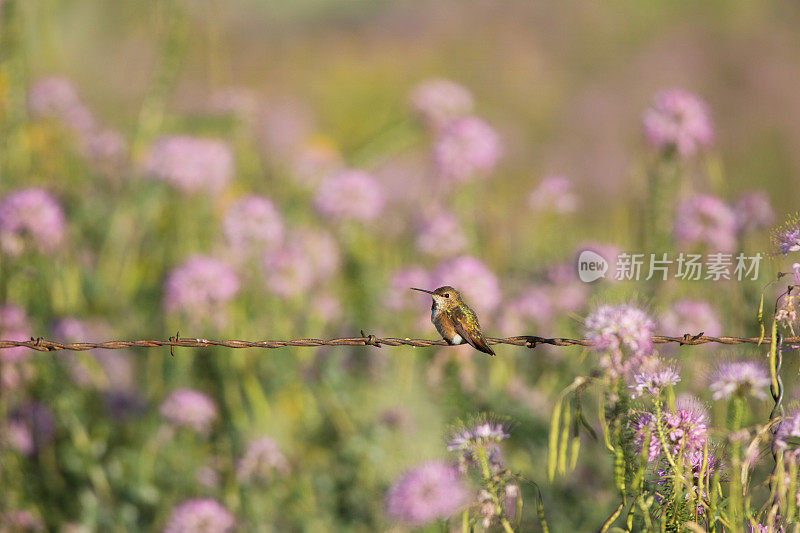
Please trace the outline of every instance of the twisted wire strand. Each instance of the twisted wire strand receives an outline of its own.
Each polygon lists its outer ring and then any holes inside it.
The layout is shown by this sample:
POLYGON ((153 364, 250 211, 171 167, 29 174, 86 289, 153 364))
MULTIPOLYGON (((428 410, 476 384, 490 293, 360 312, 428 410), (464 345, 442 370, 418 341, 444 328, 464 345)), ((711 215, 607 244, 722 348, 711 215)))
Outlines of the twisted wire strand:
POLYGON ((779 331, 776 335, 776 347, 775 370, 777 386, 777 390, 773 390, 771 386, 770 391, 774 402, 774 406, 770 414, 770 421, 774 420, 778 417, 783 415, 783 411, 782 400, 784 391, 783 390, 783 384, 780 372, 781 372, 782 362, 782 351, 784 339, 779 331))
MULTIPOLYGON (((182 338, 178 335, 167 340, 115 340, 100 342, 61 343, 40 338, 32 338, 26 341, 0 340, 0 349, 24 347, 39 351, 58 351, 62 350, 81 351, 97 349, 111 349, 169 347, 171 351, 176 347, 195 348, 206 348, 216 346, 230 348, 257 348, 272 349, 292 347, 349 346, 404 346, 417 347, 448 346, 445 340, 436 340, 386 337, 380 338, 362 333, 360 337, 349 337, 329 339, 317 339, 309 338, 286 340, 267 340, 257 341, 235 340, 212 340, 200 338, 182 338)), ((674 343, 691 346, 712 343, 727 345, 754 344, 770 344, 770 337, 736 337, 724 336, 718 337, 706 336, 701 333, 697 335, 687 334, 681 337, 657 335, 652 337, 652 343, 657 344, 674 343)), ((486 338, 489 345, 502 344, 532 348, 543 344, 562 347, 571 346, 593 346, 593 341, 586 339, 554 338, 527 335, 502 338, 486 338)), ((788 345, 800 345, 800 337, 782 337, 782 342, 788 345)))

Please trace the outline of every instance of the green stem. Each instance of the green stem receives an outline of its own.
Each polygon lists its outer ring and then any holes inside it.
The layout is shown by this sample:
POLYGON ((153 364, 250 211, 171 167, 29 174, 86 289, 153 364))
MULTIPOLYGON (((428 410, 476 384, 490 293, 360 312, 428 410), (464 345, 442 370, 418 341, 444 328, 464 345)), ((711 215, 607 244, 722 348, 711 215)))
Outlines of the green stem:
POLYGON ((489 469, 487 456, 484 448, 480 447, 478 450, 478 457, 481 470, 484 480, 488 484, 491 479, 491 473, 489 469))
POLYGON ((662 412, 661 400, 657 397, 654 401, 655 410, 656 412, 655 417, 656 427, 662 449, 666 457, 668 462, 676 474, 679 470, 677 465, 667 445, 663 427, 661 422, 662 412))
POLYGON ((740 394, 736 394, 732 399, 729 407, 730 411, 730 430, 733 437, 731 444, 731 456, 732 472, 730 488, 731 510, 731 519, 736 531, 740 530, 743 525, 743 515, 741 473, 741 443, 736 433, 742 428, 742 422, 744 406, 744 400, 740 394))
POLYGON ((492 475, 489 466, 486 451, 483 447, 479 447, 477 451, 478 458, 484 482, 487 490, 492 497, 492 501, 494 504, 501 524, 505 532, 513 532, 513 529, 507 519, 505 518, 503 505, 501 505, 501 501, 496 484, 492 482, 492 475))
POLYGON ((679 186, 680 169, 677 157, 672 153, 664 153, 650 173, 647 210, 648 208, 646 244, 652 252, 664 252, 672 249, 672 228, 674 220, 674 209, 679 186))

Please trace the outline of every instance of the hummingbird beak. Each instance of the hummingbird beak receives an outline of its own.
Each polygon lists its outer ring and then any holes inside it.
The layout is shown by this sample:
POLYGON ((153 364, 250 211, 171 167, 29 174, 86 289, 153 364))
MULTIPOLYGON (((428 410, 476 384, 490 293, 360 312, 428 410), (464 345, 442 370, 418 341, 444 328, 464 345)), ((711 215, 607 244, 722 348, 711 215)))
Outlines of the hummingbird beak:
POLYGON ((414 288, 413 287, 410 289, 414 290, 427 293, 432 295, 433 293, 433 291, 425 290, 426 289, 414 288))

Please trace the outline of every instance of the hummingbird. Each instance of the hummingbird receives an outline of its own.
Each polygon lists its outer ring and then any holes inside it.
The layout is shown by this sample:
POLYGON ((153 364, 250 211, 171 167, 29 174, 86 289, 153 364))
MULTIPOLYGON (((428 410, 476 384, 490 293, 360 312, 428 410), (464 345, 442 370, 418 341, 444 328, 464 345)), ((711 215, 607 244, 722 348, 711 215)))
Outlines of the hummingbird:
POLYGON ((431 320, 437 330, 449 345, 458 345, 466 342, 478 350, 493 356, 496 354, 486 341, 481 331, 477 315, 464 301, 459 291, 450 286, 442 286, 433 291, 411 287, 412 289, 432 295, 431 320))

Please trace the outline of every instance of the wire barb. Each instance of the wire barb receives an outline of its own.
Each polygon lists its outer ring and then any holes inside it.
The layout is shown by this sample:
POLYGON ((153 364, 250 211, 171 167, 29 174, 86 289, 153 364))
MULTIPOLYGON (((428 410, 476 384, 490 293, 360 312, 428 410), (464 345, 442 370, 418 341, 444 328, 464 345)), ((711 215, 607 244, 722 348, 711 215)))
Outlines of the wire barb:
MULTIPOLYGON (((170 337, 169 340, 172 343, 176 343, 180 340, 180 335, 179 330, 174 337, 170 337)), ((170 344, 169 348, 170 350, 170 354, 173 358, 174 356, 174 349, 175 345, 174 344, 170 344)))
MULTIPOLYGON (((230 348, 252 348, 273 349, 289 347, 354 346, 407 346, 414 347, 449 346, 444 340, 439 340, 400 338, 380 338, 366 334, 362 329, 360 337, 337 338, 324 340, 320 339, 267 340, 257 341, 233 340, 212 340, 196 338, 181 338, 179 334, 166 340, 117 340, 98 342, 61 343, 33 337, 28 341, 0 340, 0 350, 18 347, 25 347, 40 351, 59 351, 63 350, 80 351, 103 349, 147 348, 168 346, 173 356, 175 347, 194 348, 206 348, 216 346, 230 348)), ((652 337, 652 343, 657 344, 674 343, 691 346, 712 343, 728 345, 759 344, 759 337, 705 336, 701 333, 697 335, 688 334, 678 337, 657 335, 652 337)), ((502 344, 517 346, 533 349, 542 344, 561 347, 572 346, 590 347, 594 343, 589 339, 550 338, 528 335, 503 338, 487 338, 489 345, 502 344)), ((800 345, 800 336, 781 338, 785 345, 800 345)), ((768 336, 761 341, 770 342, 768 336)))
POLYGON ((381 343, 377 340, 375 336, 371 334, 366 336, 362 328, 361 333, 361 334, 364 339, 364 345, 369 345, 374 346, 379 348, 381 347, 381 343))

